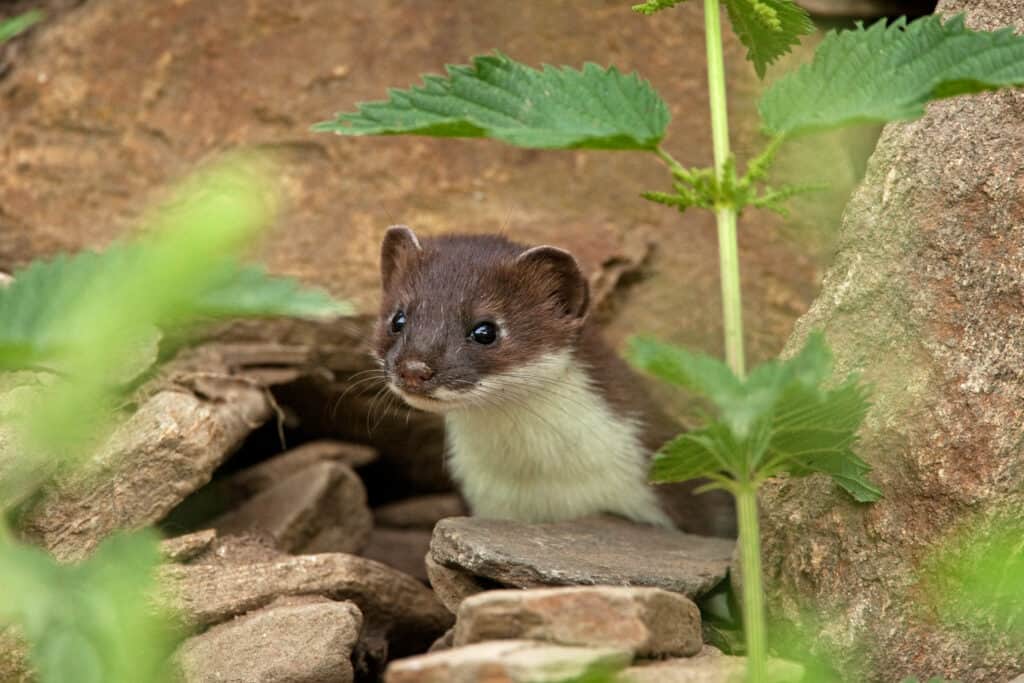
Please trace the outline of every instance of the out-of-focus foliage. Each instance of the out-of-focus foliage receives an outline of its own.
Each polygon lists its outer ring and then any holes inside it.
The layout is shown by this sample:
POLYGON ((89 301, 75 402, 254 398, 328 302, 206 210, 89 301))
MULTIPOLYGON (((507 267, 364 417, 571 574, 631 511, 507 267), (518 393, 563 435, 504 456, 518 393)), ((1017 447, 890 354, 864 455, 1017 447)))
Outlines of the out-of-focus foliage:
POLYGON ((972 518, 940 545, 923 566, 925 594, 933 599, 931 605, 947 623, 964 629, 968 637, 989 638, 996 634, 1011 641, 1024 651, 1024 523, 1019 512, 1010 511, 985 519, 972 518))
POLYGON ((46 683, 156 683, 173 680, 169 657, 180 635, 174 619, 169 614, 162 614, 154 604, 154 571, 160 559, 155 535, 148 531, 128 536, 116 536, 106 540, 88 560, 76 565, 60 565, 43 551, 33 547, 0 542, 0 622, 15 622, 30 645, 30 656, 40 680, 46 683))
POLYGON ((816 51, 812 63, 786 75, 771 86, 761 100, 760 111, 764 127, 771 135, 793 135, 862 123, 912 119, 922 116, 928 101, 1024 84, 1024 36, 1016 35, 1010 27, 991 32, 969 30, 965 25, 963 14, 945 21, 937 14, 908 23, 902 18, 888 25, 883 19, 870 27, 829 33, 816 51))
POLYGON ((717 359, 649 339, 634 339, 628 352, 633 363, 641 369, 708 399, 716 414, 704 427, 684 433, 664 446, 655 458, 651 477, 658 482, 671 482, 706 477, 713 481, 707 487, 733 490, 735 482, 758 484, 765 479, 784 472, 797 477, 817 472, 828 474, 857 501, 876 501, 882 494, 865 477, 871 468, 852 452, 858 430, 868 408, 867 391, 853 375, 834 388, 824 388, 831 377, 831 356, 821 335, 815 333, 800 352, 788 360, 767 362, 755 368, 744 381, 736 377, 725 363, 717 359))
POLYGON ((0 44, 1 44, 23 32, 43 19, 45 14, 38 10, 33 10, 0 22, 0 44))
MULTIPOLYGON (((142 236, 98 254, 86 253, 29 265, 0 294, 0 370, 34 366, 52 373, 47 382, 35 383, 33 397, 7 408, 4 421, 15 428, 18 458, 5 464, 0 500, 1 512, 43 483, 35 476, 43 464, 60 459, 70 466, 91 452, 131 377, 156 359, 152 347, 158 329, 214 318, 275 315, 334 316, 348 310, 322 292, 300 288, 294 281, 269 276, 259 268, 240 265, 239 258, 274 215, 276 200, 266 162, 253 158, 223 164, 193 178, 167 203, 146 218, 142 236)), ((88 560, 76 565, 58 565, 43 551, 15 543, 0 516, 0 625, 15 623, 30 645, 31 662, 43 683, 156 683, 173 680, 169 656, 179 635, 171 618, 153 607, 153 571, 159 559, 154 535, 147 533, 108 540, 88 560)))
POLYGON ((580 70, 547 66, 536 70, 500 54, 474 57, 472 66, 447 66, 448 78, 431 75, 423 76, 424 85, 404 90, 391 89, 388 101, 359 104, 357 112, 340 114, 333 120, 314 125, 314 130, 349 135, 419 135, 449 137, 487 137, 526 148, 653 150, 663 138, 670 117, 667 106, 648 83, 635 74, 623 74, 613 67, 606 69, 588 63, 580 70))

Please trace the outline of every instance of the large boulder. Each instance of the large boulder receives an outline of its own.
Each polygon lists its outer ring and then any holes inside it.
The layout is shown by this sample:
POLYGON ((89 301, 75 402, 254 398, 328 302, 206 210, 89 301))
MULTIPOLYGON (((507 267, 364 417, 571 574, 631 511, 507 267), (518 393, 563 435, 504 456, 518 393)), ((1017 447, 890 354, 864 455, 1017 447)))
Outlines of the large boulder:
MULTIPOLYGON (((808 643, 834 659, 848 679, 897 680, 910 675, 972 681, 1005 681, 1024 670, 1024 649, 999 628, 979 640, 936 618, 937 603, 956 596, 930 589, 920 569, 960 524, 995 514, 1021 515, 1024 510, 1024 457, 1021 434, 1024 400, 1024 184, 1020 181, 1024 160, 1024 93, 1017 91, 948 100, 931 105, 923 120, 886 127, 863 184, 845 212, 837 260, 810 312, 800 320, 787 350, 794 351, 812 329, 824 329, 835 354, 838 373, 862 371, 875 390, 857 452, 875 467, 872 477, 886 495, 877 505, 858 505, 822 477, 773 482, 762 495, 765 566, 771 612, 808 628, 808 643)), ((988 29, 1009 25, 1024 31, 1024 3, 1020 0, 946 0, 939 5, 945 14, 966 11, 970 27, 988 29)), ((972 616, 983 622, 995 615, 983 611, 972 616)))

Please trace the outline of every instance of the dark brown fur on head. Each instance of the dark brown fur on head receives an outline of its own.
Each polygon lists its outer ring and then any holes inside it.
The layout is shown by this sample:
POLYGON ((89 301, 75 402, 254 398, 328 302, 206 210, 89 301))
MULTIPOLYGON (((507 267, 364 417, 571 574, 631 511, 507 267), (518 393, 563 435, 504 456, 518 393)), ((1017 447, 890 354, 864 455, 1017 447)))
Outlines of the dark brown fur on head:
POLYGON ((575 346, 586 319, 589 303, 588 285, 575 260, 567 251, 547 246, 528 248, 498 236, 444 236, 420 241, 408 227, 390 227, 382 243, 381 264, 383 294, 374 347, 392 383, 409 393, 427 395, 439 388, 457 392, 471 389, 483 377, 516 370, 548 353, 575 346), (476 326, 484 322, 498 325, 498 336, 492 344, 480 344, 469 337, 476 326), (428 369, 413 386, 403 381, 402 368, 410 366, 428 369), (392 327, 397 312, 405 313, 405 325, 398 332, 392 327))

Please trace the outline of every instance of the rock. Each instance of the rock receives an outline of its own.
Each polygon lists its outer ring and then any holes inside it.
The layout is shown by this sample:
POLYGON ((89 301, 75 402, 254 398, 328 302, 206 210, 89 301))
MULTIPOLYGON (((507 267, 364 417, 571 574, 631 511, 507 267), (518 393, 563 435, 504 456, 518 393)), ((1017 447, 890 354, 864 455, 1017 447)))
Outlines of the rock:
POLYGON ((281 596, 320 595, 336 600, 352 600, 360 609, 368 626, 386 631, 392 653, 398 656, 424 650, 453 623, 452 615, 441 605, 430 591, 415 579, 374 561, 350 555, 323 554, 281 558, 280 560, 243 565, 174 565, 161 568, 163 601, 180 610, 187 622, 200 627, 214 625, 266 605, 281 596))
POLYGON ((186 563, 209 549, 217 537, 216 530, 210 529, 167 539, 161 542, 160 549, 162 554, 167 561, 177 563, 186 563))
POLYGON ((449 611, 456 614, 460 605, 465 598, 488 589, 471 574, 461 570, 450 568, 440 564, 427 554, 425 564, 429 582, 436 596, 449 611))
POLYGON ((445 519, 436 526, 431 545, 431 556, 439 564, 464 570, 510 586, 533 587, 548 585, 625 585, 658 587, 694 598, 710 590, 726 577, 734 542, 726 539, 702 537, 636 524, 610 517, 597 517, 551 524, 527 524, 510 521, 473 518, 445 519))
POLYGON ((867 19, 871 19, 888 16, 913 16, 931 13, 934 8, 934 2, 927 0, 797 0, 799 4, 815 16, 867 19))
POLYGON ((304 468, 277 482, 210 523, 221 535, 264 532, 274 541, 275 547, 286 552, 357 552, 366 544, 372 525, 372 518, 366 503, 366 495, 359 477, 347 466, 327 461, 304 468))
POLYGON ((428 650, 429 653, 439 652, 453 648, 454 628, 450 628, 432 644, 428 650))
POLYGON ((274 456, 262 462, 243 469, 220 482, 225 494, 237 496, 241 499, 251 497, 291 476, 300 470, 323 463, 338 463, 354 468, 365 466, 377 458, 377 452, 370 447, 326 439, 309 442, 274 456))
POLYGON ((232 683, 352 683, 353 672, 350 656, 358 638, 362 623, 362 615, 354 603, 325 601, 311 604, 268 606, 212 628, 200 635, 187 639, 179 649, 178 657, 186 683, 205 683, 212 680, 232 683))
POLYGON ((702 645, 700 612, 696 605, 685 596, 655 588, 589 586, 545 589, 487 591, 468 598, 459 607, 453 642, 457 646, 493 640, 510 639, 536 640, 565 645, 627 649, 640 657, 691 656, 700 652, 702 645))
POLYGON ((275 547, 273 540, 264 535, 252 534, 242 534, 215 538, 211 544, 200 553, 189 560, 187 564, 196 565, 236 566, 275 561, 289 556, 275 547))
POLYGON ((190 493, 209 481, 213 471, 238 447, 246 436, 271 416, 271 406, 262 389, 230 376, 203 377, 201 394, 182 390, 158 391, 147 398, 127 420, 119 425, 105 444, 84 466, 57 479, 45 492, 43 499, 26 511, 21 522, 23 533, 62 560, 80 559, 89 553, 101 540, 115 530, 139 528, 157 522, 190 493))
MULTIPOLYGON (((616 679, 616 683, 733 683, 742 679, 746 666, 746 659, 742 657, 725 656, 720 653, 714 654, 703 654, 693 657, 638 664, 623 670, 616 679)), ((795 683, 804 679, 804 667, 796 663, 780 660, 769 660, 766 673, 768 683, 795 683)))
POLYGON ((397 528, 410 528, 432 530, 435 524, 442 519, 449 517, 464 516, 468 512, 462 498, 456 494, 436 494, 409 498, 372 509, 376 525, 397 528))
POLYGON ((627 665, 631 659, 630 651, 608 648, 590 648, 570 647, 525 641, 508 640, 483 643, 446 650, 392 662, 386 670, 385 683, 516 683, 562 683, 593 672, 615 671, 627 665))
MULTIPOLYGON (((812 330, 825 330, 834 355, 835 377, 858 372, 872 388, 871 406, 854 450, 875 469, 869 476, 885 495, 873 505, 859 505, 824 477, 774 480, 762 489, 761 502, 766 602, 771 618, 792 623, 807 634, 813 652, 829 660, 845 680, 894 680, 924 675, 972 683, 1004 681, 1024 671, 1024 648, 1002 628, 990 627, 969 638, 963 624, 944 622, 935 613, 966 589, 951 580, 944 590, 929 590, 922 568, 934 553, 950 554, 947 541, 965 525, 979 530, 979 521, 1007 514, 1019 520, 1024 504, 1021 429, 1024 400, 1024 280, 1024 188, 1015 169, 1024 168, 1024 93, 1016 90, 936 101, 918 121, 888 124, 870 161, 864 181, 845 210, 836 259, 810 312, 797 323, 785 353, 794 354, 812 330)), ((942 0, 938 10, 947 16, 964 11, 969 28, 992 30, 1006 25, 1024 33, 1024 0, 942 0)), ((1005 603, 971 609, 971 624, 1005 624, 1005 603)))
POLYGON ((394 529, 377 527, 370 534, 368 542, 360 554, 365 557, 385 564, 416 578, 424 583, 429 582, 424 560, 430 548, 431 531, 416 529, 394 529))

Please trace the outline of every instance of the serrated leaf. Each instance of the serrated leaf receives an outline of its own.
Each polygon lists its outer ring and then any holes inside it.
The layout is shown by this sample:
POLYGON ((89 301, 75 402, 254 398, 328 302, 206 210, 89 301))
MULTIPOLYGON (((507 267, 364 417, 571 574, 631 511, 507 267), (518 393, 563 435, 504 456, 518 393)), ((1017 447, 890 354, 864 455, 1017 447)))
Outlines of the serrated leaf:
POLYGON ((23 32, 40 21, 44 18, 43 12, 36 10, 32 10, 9 19, 0 22, 0 44, 1 44, 23 32))
POLYGON ((1024 84, 1024 39, 1008 28, 993 32, 972 31, 966 27, 962 14, 944 22, 941 16, 933 15, 908 23, 902 18, 887 26, 883 19, 869 27, 830 33, 819 46, 811 63, 781 78, 763 96, 759 106, 764 128, 774 135, 793 135, 863 123, 913 119, 923 115, 925 106, 930 100, 1024 84))
POLYGON ((768 66, 787 53, 800 42, 800 37, 814 32, 814 26, 807 12, 790 0, 725 0, 728 14, 734 31, 748 51, 747 59, 752 62, 759 77, 764 78, 768 66))
POLYGON ((281 316, 307 318, 325 318, 351 314, 355 311, 350 304, 337 301, 322 289, 306 286, 294 279, 269 275, 262 267, 254 266, 231 267, 231 272, 221 282, 207 290, 195 303, 194 315, 204 317, 228 318, 281 316))
POLYGON ((668 108, 647 81, 634 74, 624 75, 613 67, 605 69, 588 62, 582 70, 545 66, 538 71, 498 54, 473 58, 473 66, 447 66, 448 77, 424 76, 424 85, 404 90, 389 90, 389 100, 359 104, 357 112, 338 114, 334 120, 315 124, 313 130, 348 135, 420 135, 450 137, 487 137, 528 148, 653 150, 664 136, 669 119, 668 108))
POLYGON ((662 483, 724 474, 739 482, 748 482, 782 473, 801 477, 817 472, 830 475, 837 484, 860 502, 877 500, 882 494, 865 478, 871 468, 853 453, 856 435, 868 409, 866 391, 853 376, 834 389, 823 388, 831 374, 831 356, 820 333, 811 335, 803 348, 792 359, 770 361, 756 367, 744 382, 735 377, 725 364, 707 356, 646 339, 631 340, 629 358, 637 366, 709 399, 715 408, 715 418, 700 429, 683 434, 665 445, 653 460, 652 479, 662 483))
POLYGON ((153 607, 154 571, 160 560, 155 535, 145 532, 129 536, 115 536, 103 542, 89 559, 79 564, 59 564, 42 550, 26 545, 0 544, 0 620, 0 625, 17 623, 31 646, 30 657, 42 683, 62 683, 69 680, 102 683, 127 683, 169 681, 173 672, 166 662, 177 640, 177 628, 170 616, 153 607))

